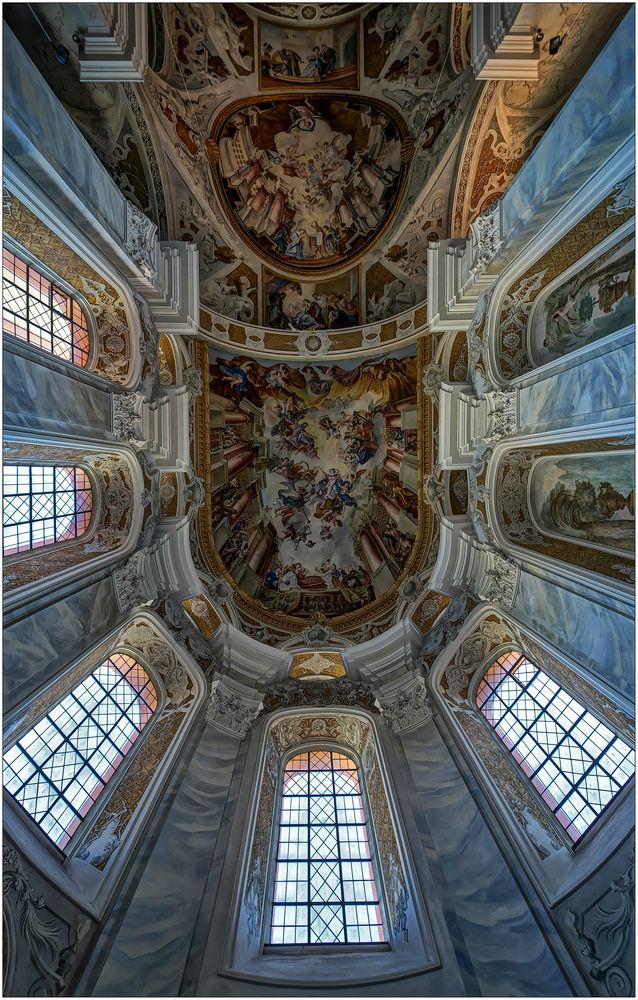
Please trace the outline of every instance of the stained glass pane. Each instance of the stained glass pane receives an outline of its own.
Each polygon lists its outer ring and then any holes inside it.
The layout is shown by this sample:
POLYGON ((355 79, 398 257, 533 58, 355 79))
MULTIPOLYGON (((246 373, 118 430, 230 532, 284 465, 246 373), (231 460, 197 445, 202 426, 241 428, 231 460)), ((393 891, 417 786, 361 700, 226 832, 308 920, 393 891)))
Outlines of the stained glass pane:
POLYGON ((7 248, 3 248, 3 332, 32 344, 62 359, 80 366, 86 366, 88 362, 89 331, 86 316, 75 300, 15 255, 7 248))
POLYGON ((3 755, 3 774, 5 787, 58 847, 63 848, 151 717, 150 701, 157 703, 157 696, 151 681, 139 663, 129 656, 117 653, 106 660, 3 755), (108 694, 115 691, 116 701, 108 694), (137 690, 140 683, 143 695, 137 690))
POLYGON ((534 785, 541 796, 574 841, 578 840, 634 773, 634 752, 629 746, 521 654, 510 652, 499 658, 486 672, 477 690, 477 706, 534 785))
POLYGON ((89 478, 82 468, 75 467, 24 465, 3 465, 3 552, 6 556, 81 536, 89 527, 92 511, 92 490, 89 478))
POLYGON ((348 756, 330 751, 313 751, 297 755, 289 761, 284 774, 270 936, 271 944, 314 944, 379 943, 385 938, 369 845, 357 766, 348 756))

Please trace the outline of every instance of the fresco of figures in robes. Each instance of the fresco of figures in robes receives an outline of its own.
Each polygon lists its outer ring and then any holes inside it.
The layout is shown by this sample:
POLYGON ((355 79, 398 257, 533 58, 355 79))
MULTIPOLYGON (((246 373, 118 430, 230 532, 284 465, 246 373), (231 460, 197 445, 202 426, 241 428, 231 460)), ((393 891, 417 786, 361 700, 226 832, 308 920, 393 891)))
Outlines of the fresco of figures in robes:
POLYGON ((224 205, 233 225, 260 257, 279 262, 291 271, 326 271, 362 253, 380 233, 394 211, 407 174, 402 142, 407 130, 397 113, 368 99, 313 96, 274 97, 231 109, 226 118, 216 125, 211 147, 219 150, 213 156, 212 168, 224 205))
POLYGON ((245 591, 273 610, 303 616, 318 611, 332 616, 360 608, 380 596, 380 580, 391 582, 400 574, 410 556, 418 522, 417 496, 401 481, 401 461, 409 452, 416 466, 416 358, 407 350, 382 360, 344 361, 340 365, 305 362, 265 364, 249 357, 224 357, 209 349, 213 464, 223 453, 224 481, 213 490, 212 530, 222 563, 245 591))

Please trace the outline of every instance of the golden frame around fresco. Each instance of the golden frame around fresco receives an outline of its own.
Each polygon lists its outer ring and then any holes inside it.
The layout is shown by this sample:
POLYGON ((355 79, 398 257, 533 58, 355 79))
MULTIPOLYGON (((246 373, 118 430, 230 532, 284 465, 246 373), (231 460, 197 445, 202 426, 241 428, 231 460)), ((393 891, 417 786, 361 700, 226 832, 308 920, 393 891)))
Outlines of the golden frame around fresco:
POLYGON ((218 199, 228 223, 259 259, 272 269, 290 278, 301 276, 319 278, 323 275, 334 275, 338 272, 334 262, 312 266, 305 262, 303 266, 293 266, 267 254, 254 237, 239 223, 229 202, 219 171, 220 146, 219 141, 222 132, 233 114, 259 104, 286 102, 313 100, 325 100, 364 104, 385 114, 397 128, 401 142, 401 154, 402 168, 394 200, 385 217, 371 239, 358 250, 354 251, 338 266, 339 270, 349 270, 369 252, 393 223, 400 207, 406 190, 415 143, 404 120, 395 107, 375 97, 362 96, 355 92, 329 91, 318 88, 312 94, 290 91, 267 93, 256 99, 240 99, 226 106, 214 121, 206 147, 213 182, 218 199))
MULTIPOLYGON (((212 575, 223 578, 232 589, 237 610, 274 629, 290 633, 307 627, 312 621, 312 617, 296 617, 270 611, 244 593, 224 566, 213 544, 209 526, 211 513, 212 479, 209 433, 210 392, 209 379, 208 342, 196 341, 195 346, 195 364, 202 371, 203 381, 202 395, 196 399, 194 436, 196 473, 205 483, 205 500, 197 515, 197 541, 204 561, 212 575)), ((416 386, 417 406, 417 446, 419 458, 418 503, 419 514, 417 532, 410 556, 403 570, 384 595, 363 608, 329 619, 330 627, 338 631, 348 631, 366 624, 388 613, 396 603, 399 589, 404 580, 425 566, 433 531, 432 509, 424 502, 423 484, 432 467, 433 455, 433 402, 423 391, 419 375, 432 360, 432 339, 428 337, 419 339, 416 344, 417 374, 416 386)))

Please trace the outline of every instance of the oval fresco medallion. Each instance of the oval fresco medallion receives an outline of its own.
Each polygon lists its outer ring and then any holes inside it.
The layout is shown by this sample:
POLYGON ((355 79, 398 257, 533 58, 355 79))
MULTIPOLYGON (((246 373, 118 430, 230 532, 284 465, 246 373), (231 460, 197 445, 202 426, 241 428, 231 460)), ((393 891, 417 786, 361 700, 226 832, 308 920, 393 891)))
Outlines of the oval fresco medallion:
POLYGON ((316 273, 341 268, 366 252, 395 216, 406 181, 413 143, 399 114, 381 102, 338 95, 325 96, 287 95, 254 102, 239 102, 229 108, 215 124, 207 148, 216 187, 231 223, 253 250, 272 265, 294 272, 316 273))

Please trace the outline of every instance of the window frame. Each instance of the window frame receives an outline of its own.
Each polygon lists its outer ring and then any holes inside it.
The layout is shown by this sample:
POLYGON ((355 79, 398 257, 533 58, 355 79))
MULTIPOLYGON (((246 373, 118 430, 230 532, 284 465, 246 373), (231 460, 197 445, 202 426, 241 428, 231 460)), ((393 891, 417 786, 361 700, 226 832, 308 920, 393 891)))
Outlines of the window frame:
MULTIPOLYGON (((8 554, 3 554, 3 560, 8 566, 27 559, 36 558, 41 552, 54 550, 58 552, 62 547, 67 548, 71 545, 83 544, 90 541, 96 533, 102 515, 102 493, 94 469, 80 462, 69 465, 67 462, 14 460, 3 460, 2 467, 3 481, 5 466, 71 468, 82 471, 89 481, 91 492, 91 516, 87 528, 80 534, 74 537, 60 540, 56 540, 47 544, 8 554)), ((3 525, 3 541, 4 539, 4 523, 3 525)))
MULTIPOLYGON (((582 697, 562 679, 566 672, 586 684, 615 711, 625 717, 625 725, 620 727, 587 700, 590 712, 626 741, 634 745, 634 704, 604 680, 501 607, 489 602, 482 602, 468 614, 461 629, 431 665, 427 684, 445 736, 458 767, 467 770, 477 789, 478 801, 489 831, 513 870, 521 870, 549 909, 555 907, 598 870, 601 860, 620 848, 633 836, 635 824, 634 804, 635 776, 621 790, 609 808, 578 842, 577 850, 542 801, 539 805, 560 848, 543 858, 509 800, 502 783, 488 771, 472 734, 459 720, 463 714, 473 717, 481 728, 506 768, 522 781, 525 776, 474 704, 474 695, 487 666, 505 652, 521 649, 557 682, 577 698, 582 697), (467 665, 468 684, 466 697, 461 702, 449 697, 443 682, 448 668, 453 667, 463 644, 474 637, 478 638, 485 623, 492 625, 495 620, 509 638, 497 642, 476 664, 467 665), (555 676, 552 666, 554 660, 561 666, 561 678, 555 676)), ((534 787, 529 794, 539 801, 534 787)))
MULTIPOLYGON (((626 734, 620 733, 610 720, 601 718, 594 706, 589 707, 583 704, 580 696, 565 685, 564 681, 555 676, 548 665, 536 663, 524 648, 520 648, 511 643, 491 651, 487 662, 474 674, 468 687, 467 696, 474 710, 497 742, 507 754, 508 759, 522 777, 546 815, 550 818, 556 833, 568 849, 575 854, 579 851, 585 837, 591 840, 591 835, 597 831, 601 820, 631 787, 635 777, 635 773, 625 782, 600 811, 582 834, 575 841, 571 836, 556 814, 562 806, 557 807, 556 811, 552 810, 525 770, 516 759, 512 749, 508 746, 488 720, 477 703, 478 689, 488 670, 505 655, 511 653, 526 660, 538 671, 544 674, 582 708, 583 712, 587 712, 629 746, 626 734)), ((592 765, 593 767, 607 750, 598 753, 592 765)), ((579 785, 572 785, 572 792, 578 789, 579 785)), ((563 802, 571 795, 570 791, 564 798, 563 802)), ((571 734, 567 733, 559 743, 571 734)), ((552 759, 548 753, 547 760, 552 759)))
POLYGON ((271 826, 267 876, 260 932, 260 950, 262 954, 287 954, 299 956, 321 953, 326 954, 367 953, 394 950, 389 922, 385 880, 379 866, 379 854, 376 831, 370 808, 366 780, 359 754, 352 748, 343 746, 336 741, 330 742, 314 739, 305 742, 286 752, 281 759, 277 781, 271 826), (384 942, 359 943, 352 942, 336 943, 274 944, 269 941, 272 916, 283 792, 284 775, 288 762, 300 753, 327 750, 341 754, 353 760, 357 768, 371 858, 385 938, 384 942))
MULTIPOLYGON (((205 960, 214 962, 221 978, 303 990, 373 985, 437 971, 447 961, 454 961, 444 916, 438 902, 436 887, 416 824, 412 801, 399 779, 405 762, 397 757, 395 745, 379 714, 360 706, 338 704, 322 708, 311 706, 282 707, 261 715, 252 726, 242 767, 234 769, 231 813, 225 813, 223 841, 226 860, 210 911, 200 913, 197 928, 203 939, 205 960), (265 879, 274 870, 271 863, 274 847, 274 813, 271 814, 267 845, 263 849, 263 897, 258 878, 253 884, 255 839, 260 823, 260 806, 265 783, 273 776, 271 730, 287 720, 323 718, 327 715, 349 716, 368 727, 386 817, 391 826, 396 860, 400 865, 406 893, 398 929, 391 927, 387 909, 385 914, 387 935, 394 947, 375 945, 332 946, 316 945, 266 948, 263 941, 272 890, 265 879), (325 948, 331 948, 332 963, 327 966, 316 964, 317 954, 326 954, 325 948), (258 902, 261 896, 259 913, 250 908, 258 902)), ((339 746, 360 765, 360 756, 350 746, 323 734, 313 742, 335 749, 339 746)), ((273 783, 273 807, 276 800, 282 759, 288 759, 288 748, 277 752, 277 777, 273 783)), ((386 905, 386 894, 395 889, 380 875, 380 898, 386 905)), ((291 748, 298 753, 313 741, 310 737, 291 748)))
MULTIPOLYGON (((57 861, 67 865, 77 854, 90 828, 94 824, 130 768, 160 717, 166 702, 166 693, 160 677, 140 652, 116 641, 106 652, 100 654, 100 658, 69 680, 69 684, 55 700, 47 703, 34 717, 17 726, 15 730, 3 745, 3 755, 15 745, 37 725, 75 689, 113 655, 120 654, 133 658, 145 671, 156 692, 157 704, 149 720, 144 726, 134 744, 103 788, 63 848, 59 847, 46 833, 35 819, 2 784, 2 792, 5 815, 9 812, 16 817, 21 828, 27 830, 57 861)), ((54 685, 50 684, 40 694, 46 701, 46 690, 54 685)), ((65 674, 76 674, 73 668, 65 674)))
POLYGON ((71 360, 65 359, 29 341, 3 331, 3 345, 6 350, 57 370, 66 375, 96 385, 103 386, 106 380, 94 372, 99 345, 99 336, 94 315, 91 306, 86 297, 52 269, 8 234, 4 233, 1 246, 13 254, 75 301, 81 310, 87 323, 88 337, 87 361, 85 365, 80 365, 71 360))

